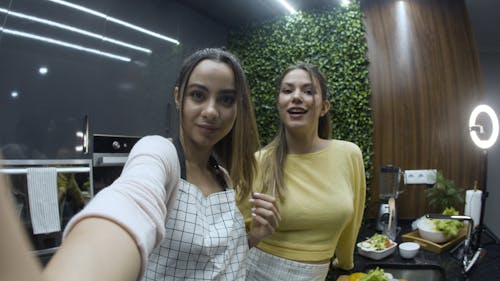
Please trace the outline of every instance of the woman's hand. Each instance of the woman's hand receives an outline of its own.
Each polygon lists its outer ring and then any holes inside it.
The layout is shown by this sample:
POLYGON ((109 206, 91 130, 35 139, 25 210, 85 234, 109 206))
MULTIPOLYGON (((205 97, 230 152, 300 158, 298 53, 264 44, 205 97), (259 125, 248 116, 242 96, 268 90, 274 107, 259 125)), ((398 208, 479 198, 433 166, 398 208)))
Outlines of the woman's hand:
POLYGON ((252 207, 252 222, 251 229, 248 235, 248 239, 249 247, 252 247, 256 245, 264 238, 274 233, 278 227, 281 217, 278 208, 276 204, 276 200, 273 196, 261 193, 254 192, 252 197, 249 201, 252 207))

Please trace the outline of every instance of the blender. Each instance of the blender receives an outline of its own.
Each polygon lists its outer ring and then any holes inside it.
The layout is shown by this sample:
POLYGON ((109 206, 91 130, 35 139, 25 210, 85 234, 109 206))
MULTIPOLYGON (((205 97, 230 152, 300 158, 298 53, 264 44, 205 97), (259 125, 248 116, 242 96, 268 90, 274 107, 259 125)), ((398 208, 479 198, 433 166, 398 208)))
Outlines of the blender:
POLYGON ((391 165, 386 165, 380 168, 379 197, 380 204, 376 228, 379 231, 386 235, 393 241, 396 237, 397 219, 396 215, 395 200, 398 196, 400 183, 401 171, 399 167, 391 165))

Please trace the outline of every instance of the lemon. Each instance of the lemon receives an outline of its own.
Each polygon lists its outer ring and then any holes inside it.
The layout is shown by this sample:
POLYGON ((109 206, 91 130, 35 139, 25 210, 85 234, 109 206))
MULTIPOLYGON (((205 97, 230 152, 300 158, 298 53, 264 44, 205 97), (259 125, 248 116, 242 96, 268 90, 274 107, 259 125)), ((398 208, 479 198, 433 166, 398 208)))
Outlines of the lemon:
POLYGON ((366 273, 360 272, 355 272, 357 273, 353 273, 349 275, 349 277, 348 281, 357 281, 361 278, 367 275, 366 273))

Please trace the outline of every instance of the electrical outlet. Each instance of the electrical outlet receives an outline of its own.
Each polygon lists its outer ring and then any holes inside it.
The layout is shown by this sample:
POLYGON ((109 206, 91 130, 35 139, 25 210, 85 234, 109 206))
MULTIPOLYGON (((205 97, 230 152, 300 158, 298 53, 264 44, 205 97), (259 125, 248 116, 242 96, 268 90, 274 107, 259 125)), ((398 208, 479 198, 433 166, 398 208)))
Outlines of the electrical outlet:
POLYGON ((421 170, 405 170, 404 173, 404 184, 433 184, 436 182, 436 178, 437 170, 435 169, 423 169, 421 170))

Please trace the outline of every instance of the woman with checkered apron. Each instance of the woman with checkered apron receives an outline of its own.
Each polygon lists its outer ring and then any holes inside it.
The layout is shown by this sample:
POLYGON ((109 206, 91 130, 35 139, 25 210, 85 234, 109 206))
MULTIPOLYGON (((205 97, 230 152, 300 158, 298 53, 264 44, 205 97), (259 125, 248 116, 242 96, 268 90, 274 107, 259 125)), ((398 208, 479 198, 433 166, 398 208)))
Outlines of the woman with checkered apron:
POLYGON ((246 272, 245 261, 249 248, 275 231, 280 219, 273 196, 251 192, 255 166, 254 154, 259 144, 254 114, 244 73, 237 59, 229 53, 220 49, 205 49, 192 54, 184 63, 174 89, 174 96, 180 119, 179 137, 172 142, 160 136, 148 136, 143 138, 133 147, 121 176, 110 186, 101 191, 84 209, 71 220, 65 231, 65 241, 44 271, 48 280, 244 280, 246 272), (252 206, 252 229, 247 235, 243 217, 234 202, 247 199, 252 206), (235 188, 239 195, 235 197, 235 188))

